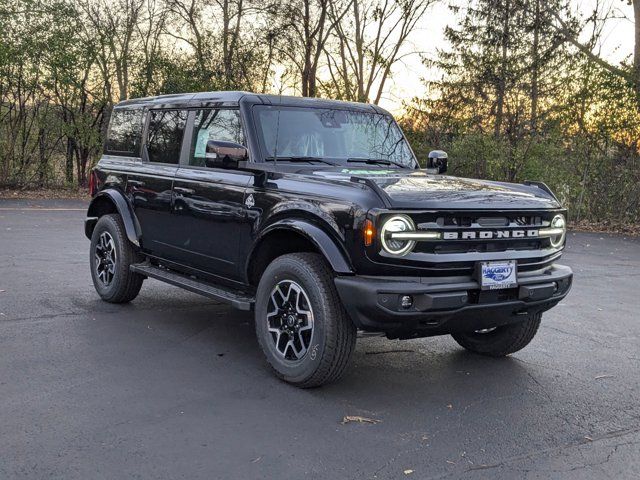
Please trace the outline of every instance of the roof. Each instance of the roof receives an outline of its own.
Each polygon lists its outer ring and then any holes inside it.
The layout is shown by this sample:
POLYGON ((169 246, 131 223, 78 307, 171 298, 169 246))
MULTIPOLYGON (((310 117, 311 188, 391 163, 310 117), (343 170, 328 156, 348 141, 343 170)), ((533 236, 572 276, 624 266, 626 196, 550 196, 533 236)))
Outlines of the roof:
POLYGON ((163 95, 125 100, 117 104, 115 108, 128 107, 162 107, 209 106, 227 106, 238 105, 241 100, 257 104, 318 107, 325 108, 338 108, 383 113, 389 113, 376 105, 361 103, 317 98, 264 94, 241 91, 215 91, 213 92, 205 92, 174 94, 163 95))

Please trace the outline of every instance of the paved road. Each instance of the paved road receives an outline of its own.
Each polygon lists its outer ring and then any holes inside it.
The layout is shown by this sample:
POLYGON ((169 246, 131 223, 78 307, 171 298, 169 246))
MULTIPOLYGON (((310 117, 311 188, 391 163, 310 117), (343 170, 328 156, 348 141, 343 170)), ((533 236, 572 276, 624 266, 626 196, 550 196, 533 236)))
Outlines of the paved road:
POLYGON ((512 478, 640 478, 640 243, 638 239, 592 234, 571 234, 565 261, 577 273, 573 292, 557 308, 548 313, 539 334, 529 347, 507 359, 486 359, 464 352, 448 337, 400 342, 374 338, 360 340, 349 372, 340 383, 315 390, 298 390, 273 378, 259 353, 249 315, 154 281, 147 281, 138 299, 125 307, 101 303, 93 290, 87 265, 89 244, 82 234, 83 203, 72 201, 0 201, 0 478, 121 479, 129 478, 218 479, 512 478), (359 415, 380 420, 378 424, 340 424, 344 415, 359 415))

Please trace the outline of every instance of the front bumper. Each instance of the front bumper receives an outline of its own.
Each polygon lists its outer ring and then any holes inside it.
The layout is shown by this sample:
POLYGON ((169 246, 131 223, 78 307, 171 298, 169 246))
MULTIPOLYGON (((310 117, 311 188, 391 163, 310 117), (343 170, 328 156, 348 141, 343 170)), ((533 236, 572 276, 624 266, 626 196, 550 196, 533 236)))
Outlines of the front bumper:
POLYGON ((479 284, 474 278, 467 276, 432 278, 408 277, 336 276, 335 283, 343 304, 357 327, 362 330, 385 332, 389 338, 412 338, 483 329, 521 321, 530 315, 550 309, 566 296, 571 287, 573 274, 569 267, 555 264, 542 270, 518 273, 518 287, 504 290, 480 290, 479 284), (403 308, 400 303, 401 296, 411 295, 413 302, 410 308, 403 308))

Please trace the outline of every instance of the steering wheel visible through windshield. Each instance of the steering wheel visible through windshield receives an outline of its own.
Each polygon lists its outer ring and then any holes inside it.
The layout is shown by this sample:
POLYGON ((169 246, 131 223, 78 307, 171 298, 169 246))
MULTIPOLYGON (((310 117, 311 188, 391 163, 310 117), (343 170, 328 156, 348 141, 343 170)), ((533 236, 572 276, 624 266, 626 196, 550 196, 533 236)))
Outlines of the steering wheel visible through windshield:
POLYGON ((337 109, 300 107, 255 106, 255 117, 262 133, 262 142, 266 159, 307 161, 312 162, 316 160, 341 165, 363 163, 410 168, 416 168, 416 161, 402 133, 392 117, 383 114, 337 109))

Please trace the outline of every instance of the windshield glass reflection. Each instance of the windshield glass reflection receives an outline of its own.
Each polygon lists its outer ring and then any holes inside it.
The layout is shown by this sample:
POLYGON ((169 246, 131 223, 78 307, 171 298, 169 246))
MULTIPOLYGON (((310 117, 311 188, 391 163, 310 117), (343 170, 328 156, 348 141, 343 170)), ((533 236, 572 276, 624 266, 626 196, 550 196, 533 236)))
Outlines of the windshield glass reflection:
POLYGON ((385 166, 414 168, 416 164, 415 158, 395 121, 388 115, 355 111, 334 109, 291 107, 257 106, 256 110, 267 158, 290 159, 301 161, 312 161, 316 159, 332 160, 338 164, 355 166, 368 164, 385 166))

